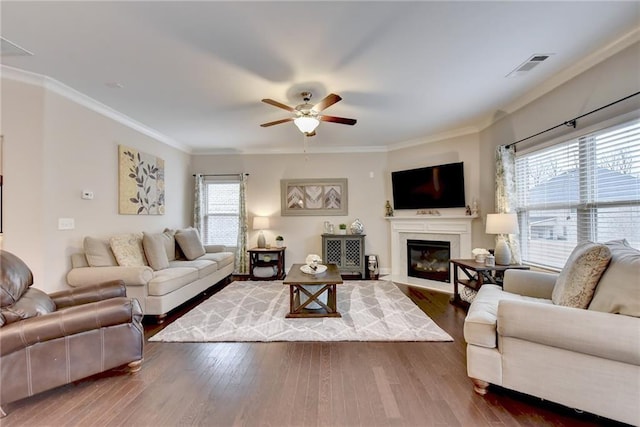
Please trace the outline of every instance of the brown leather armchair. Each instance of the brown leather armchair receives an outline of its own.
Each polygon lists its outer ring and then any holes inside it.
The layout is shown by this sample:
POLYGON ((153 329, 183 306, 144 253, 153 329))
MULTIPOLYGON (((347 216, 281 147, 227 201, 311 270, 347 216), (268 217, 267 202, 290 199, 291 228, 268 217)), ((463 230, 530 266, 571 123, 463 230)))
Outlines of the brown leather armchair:
MULTIPOLYGON (((0 249, 0 406, 107 370, 127 365, 130 372, 136 372, 142 367, 144 335, 141 322, 143 314, 138 301, 127 297, 124 283, 118 280, 54 293, 49 295, 33 287, 33 275, 25 263, 13 254, 0 249)), ((0 407, 0 417, 7 415, 0 407)))

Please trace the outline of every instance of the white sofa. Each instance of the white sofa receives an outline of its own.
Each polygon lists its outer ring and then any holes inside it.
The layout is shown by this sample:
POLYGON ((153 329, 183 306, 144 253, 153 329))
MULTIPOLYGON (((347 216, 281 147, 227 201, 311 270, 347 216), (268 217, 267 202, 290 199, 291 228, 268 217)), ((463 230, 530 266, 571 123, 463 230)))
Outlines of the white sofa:
POLYGON ((628 246, 625 241, 606 242, 611 257, 600 273, 595 269, 583 268, 585 263, 575 254, 585 247, 579 244, 560 275, 531 271, 509 270, 505 272, 503 289, 496 285, 482 285, 470 307, 464 325, 464 336, 467 343, 467 370, 477 393, 485 394, 490 383, 629 424, 640 426, 640 251, 628 246), (579 290, 576 282, 595 282, 579 290), (569 307, 579 300, 582 308, 569 307))
POLYGON ((222 246, 203 246, 196 230, 192 228, 180 230, 166 230, 161 233, 136 233, 113 236, 109 238, 85 237, 84 242, 84 253, 72 254, 72 268, 67 275, 67 281, 70 286, 77 287, 117 279, 123 280, 127 289, 127 296, 138 300, 145 315, 154 315, 160 321, 173 309, 219 282, 227 279, 234 272, 234 254, 222 246))

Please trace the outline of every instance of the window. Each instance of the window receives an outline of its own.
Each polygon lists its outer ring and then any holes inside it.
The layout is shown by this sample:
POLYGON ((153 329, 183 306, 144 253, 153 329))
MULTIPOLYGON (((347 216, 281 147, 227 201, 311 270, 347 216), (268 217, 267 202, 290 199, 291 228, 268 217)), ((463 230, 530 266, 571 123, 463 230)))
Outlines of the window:
POLYGON ((516 161, 517 210, 520 226, 522 258, 527 263, 561 269, 576 243, 587 240, 602 242, 609 240, 626 238, 633 247, 640 248, 640 119, 631 121, 533 151, 517 154, 516 161))
POLYGON ((205 207, 205 211, 203 215, 203 240, 205 245, 213 244, 231 246, 236 246, 237 244, 239 225, 239 211, 240 183, 232 181, 205 181, 205 187, 203 203, 205 207))

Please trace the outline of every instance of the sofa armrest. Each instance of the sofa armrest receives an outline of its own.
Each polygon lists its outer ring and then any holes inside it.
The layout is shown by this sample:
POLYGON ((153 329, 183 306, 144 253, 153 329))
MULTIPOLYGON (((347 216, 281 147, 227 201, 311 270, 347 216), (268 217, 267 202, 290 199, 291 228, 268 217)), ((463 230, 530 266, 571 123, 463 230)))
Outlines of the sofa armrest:
POLYGON ((550 273, 533 271, 511 269, 505 271, 503 285, 503 289, 508 292, 526 296, 538 298, 551 299, 554 286, 558 275, 554 273, 550 273))
POLYGON ((207 253, 216 253, 223 252, 227 251, 227 247, 224 245, 206 245, 204 246, 206 254, 207 253))
POLYGON ((580 353, 636 365, 640 365, 640 318, 548 304, 543 304, 527 301, 501 300, 498 305, 497 324, 498 335, 502 337, 511 337, 580 353))
POLYGON ((148 266, 134 267, 112 266, 106 267, 90 267, 72 268, 67 275, 67 281, 69 285, 75 287, 91 285, 98 283, 115 280, 122 280, 127 286, 142 285, 146 285, 153 277, 153 269, 148 266))
POLYGON ((34 344, 43 342, 88 331, 121 324, 134 323, 141 329, 142 311, 137 300, 124 297, 118 297, 92 303, 65 308, 45 315, 34 317, 7 325, 0 329, 0 357, 34 344))
POLYGON ((113 298, 126 296, 126 288, 123 280, 114 280, 110 281, 56 292, 48 295, 55 304, 58 310, 64 308, 103 300, 113 298))

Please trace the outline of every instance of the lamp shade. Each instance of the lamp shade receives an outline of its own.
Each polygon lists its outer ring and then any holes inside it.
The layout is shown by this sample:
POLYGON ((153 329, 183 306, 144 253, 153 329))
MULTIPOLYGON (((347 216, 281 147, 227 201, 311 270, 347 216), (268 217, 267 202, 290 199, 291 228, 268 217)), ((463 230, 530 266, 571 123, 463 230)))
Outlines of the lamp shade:
POLYGON ((496 214, 487 214, 486 229, 486 234, 517 234, 519 230, 518 224, 517 215, 513 213, 498 213, 496 214))
POLYGON ((253 229, 256 230, 260 230, 269 229, 269 218, 267 217, 254 217, 253 222, 253 229))
POLYGON ((316 117, 302 116, 295 119, 294 123, 302 133, 311 133, 316 129, 319 124, 319 120, 316 117))

